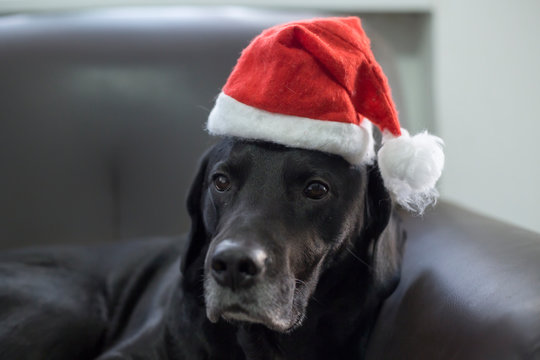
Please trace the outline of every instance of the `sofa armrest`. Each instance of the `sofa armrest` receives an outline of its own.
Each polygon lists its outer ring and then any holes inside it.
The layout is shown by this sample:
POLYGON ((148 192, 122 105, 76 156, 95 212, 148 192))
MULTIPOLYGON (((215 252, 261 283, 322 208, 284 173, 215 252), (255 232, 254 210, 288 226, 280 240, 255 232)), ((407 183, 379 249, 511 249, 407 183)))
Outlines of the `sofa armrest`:
POLYGON ((540 357, 540 234, 529 232, 479 215, 448 203, 442 203, 423 218, 403 215, 408 235, 403 266, 402 279, 396 291, 384 304, 373 332, 368 351, 368 359, 528 359, 540 357))

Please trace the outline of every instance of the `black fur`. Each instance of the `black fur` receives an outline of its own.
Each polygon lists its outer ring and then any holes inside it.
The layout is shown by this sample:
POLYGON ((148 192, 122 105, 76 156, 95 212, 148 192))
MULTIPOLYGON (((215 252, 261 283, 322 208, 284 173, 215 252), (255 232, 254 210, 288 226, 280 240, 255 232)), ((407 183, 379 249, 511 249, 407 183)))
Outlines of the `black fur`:
MULTIPOLYGON (((0 256, 0 358, 14 359, 362 359, 374 320, 382 303, 398 283, 404 235, 376 166, 353 167, 339 157, 313 151, 293 149, 266 143, 224 139, 204 156, 188 197, 188 210, 192 220, 192 228, 187 238, 159 239, 90 247, 30 249, 7 252, 0 256), (209 290, 214 296, 213 303, 220 305, 221 288, 211 281, 209 261, 217 244, 223 241, 248 241, 264 248, 270 260, 263 276, 258 279, 262 287, 279 290, 273 296, 275 311, 282 310, 290 305, 292 310, 283 312, 284 325, 280 328, 264 317, 257 323, 220 320, 213 324, 206 316, 209 290), (320 201, 306 198, 302 190, 313 179, 325 181, 330 187, 330 194, 320 201), (231 179, 231 189, 222 193, 214 191, 212 180, 215 172, 224 173, 231 179)), ((240 297, 250 303, 253 293, 247 292, 240 297)), ((250 309, 265 311, 253 304, 250 309)))

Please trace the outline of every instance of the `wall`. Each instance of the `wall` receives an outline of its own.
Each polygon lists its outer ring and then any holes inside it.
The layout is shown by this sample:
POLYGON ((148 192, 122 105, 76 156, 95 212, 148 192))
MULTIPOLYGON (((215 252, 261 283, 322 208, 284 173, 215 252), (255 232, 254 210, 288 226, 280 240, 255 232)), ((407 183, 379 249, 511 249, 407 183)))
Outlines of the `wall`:
POLYGON ((447 163, 441 188, 443 197, 484 213, 540 232, 540 0, 440 0, 434 9, 434 78, 436 123, 438 132, 446 142, 447 163))

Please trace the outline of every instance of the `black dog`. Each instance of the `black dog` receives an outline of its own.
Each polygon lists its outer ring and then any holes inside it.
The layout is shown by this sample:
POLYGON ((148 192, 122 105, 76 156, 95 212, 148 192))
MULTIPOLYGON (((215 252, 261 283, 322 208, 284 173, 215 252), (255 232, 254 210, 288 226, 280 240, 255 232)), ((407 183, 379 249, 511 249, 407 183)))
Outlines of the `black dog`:
POLYGON ((205 155, 188 197, 188 209, 192 219, 192 229, 187 239, 157 239, 114 245, 10 251, 0 256, 0 359, 361 359, 381 302, 393 291, 398 282, 404 236, 376 166, 354 167, 340 157, 314 151, 294 149, 266 143, 225 139, 205 155))

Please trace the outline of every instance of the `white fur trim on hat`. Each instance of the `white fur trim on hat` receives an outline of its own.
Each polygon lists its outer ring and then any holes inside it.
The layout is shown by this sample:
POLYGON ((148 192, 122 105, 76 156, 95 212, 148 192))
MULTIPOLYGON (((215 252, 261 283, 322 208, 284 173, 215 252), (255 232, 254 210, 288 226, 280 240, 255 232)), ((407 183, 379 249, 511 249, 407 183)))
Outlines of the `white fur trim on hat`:
POLYGON ((366 118, 358 125, 333 121, 319 120, 269 112, 244 104, 221 92, 217 98, 216 103, 209 116, 207 126, 209 133, 213 135, 221 135, 238 137, 255 140, 262 140, 277 143, 282 145, 326 152, 342 156, 347 161, 355 165, 371 163, 375 157, 371 123, 366 118))
POLYGON ((422 214, 426 207, 436 202, 438 195, 435 185, 441 175, 444 165, 443 140, 424 131, 411 137, 406 130, 402 128, 402 136, 395 137, 388 133, 383 134, 383 145, 378 152, 378 164, 385 186, 397 202, 408 210, 422 214))

